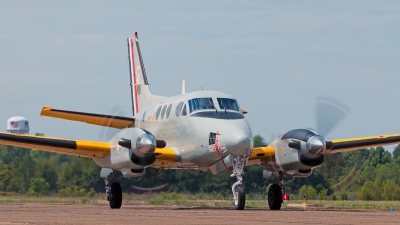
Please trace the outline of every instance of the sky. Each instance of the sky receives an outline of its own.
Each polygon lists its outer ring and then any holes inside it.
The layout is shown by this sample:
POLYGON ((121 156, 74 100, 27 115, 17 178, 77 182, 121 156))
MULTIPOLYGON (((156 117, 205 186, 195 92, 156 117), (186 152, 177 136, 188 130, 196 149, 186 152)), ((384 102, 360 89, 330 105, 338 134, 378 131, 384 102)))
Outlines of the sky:
POLYGON ((105 131, 97 126, 40 116, 41 107, 48 106, 59 109, 106 114, 132 115, 129 79, 128 55, 126 39, 137 32, 151 91, 155 95, 172 96, 181 94, 182 80, 186 80, 186 91, 215 90, 231 94, 237 98, 241 107, 249 111, 246 116, 254 132, 269 141, 274 137, 296 128, 316 128, 315 106, 317 97, 324 96, 332 98, 346 105, 351 111, 325 138, 334 139, 400 133, 400 119, 396 116, 400 109, 400 1, 392 1, 178 1, 2 1, 0 9, 0 118, 5 132, 7 118, 18 114, 29 119, 32 133, 40 132, 50 136, 89 140, 103 140, 105 131))

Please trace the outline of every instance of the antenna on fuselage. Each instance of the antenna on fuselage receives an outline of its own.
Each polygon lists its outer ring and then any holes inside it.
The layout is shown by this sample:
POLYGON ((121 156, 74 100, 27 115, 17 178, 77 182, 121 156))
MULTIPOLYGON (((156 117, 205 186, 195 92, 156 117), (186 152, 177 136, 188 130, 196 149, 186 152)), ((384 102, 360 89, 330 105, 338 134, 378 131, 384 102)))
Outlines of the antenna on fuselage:
POLYGON ((182 83, 182 95, 185 94, 186 90, 185 80, 183 80, 182 83))

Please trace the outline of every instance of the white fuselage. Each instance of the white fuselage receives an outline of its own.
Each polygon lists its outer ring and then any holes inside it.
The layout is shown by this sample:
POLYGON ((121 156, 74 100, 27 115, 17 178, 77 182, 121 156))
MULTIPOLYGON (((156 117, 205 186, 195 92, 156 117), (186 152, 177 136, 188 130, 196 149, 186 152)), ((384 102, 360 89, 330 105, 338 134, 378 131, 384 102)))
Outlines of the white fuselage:
MULTIPOLYGON (((166 142, 166 148, 170 149, 174 149, 181 160, 167 166, 161 166, 156 163, 149 166, 154 167, 160 167, 174 169, 192 168, 207 171, 209 167, 230 155, 237 156, 250 155, 253 147, 253 135, 249 123, 245 118, 236 100, 230 95, 224 93, 213 91, 200 91, 168 98, 157 101, 140 111, 135 117, 135 128, 126 128, 113 137, 110 141, 112 148, 110 156, 100 159, 95 159, 96 163, 101 167, 125 170, 143 168, 142 166, 133 165, 129 158, 130 150, 122 147, 118 145, 118 141, 122 138, 135 140, 133 133, 138 131, 133 129, 139 128, 149 132, 158 140, 162 140, 166 142)), ((133 174, 130 176, 137 176, 133 174)))
POLYGON ((225 110, 224 106, 219 103, 217 99, 232 99, 237 103, 235 99, 230 95, 224 93, 213 91, 200 91, 168 98, 155 103, 140 111, 135 117, 136 118, 135 127, 145 129, 154 135, 157 139, 166 141, 168 147, 179 148, 182 158, 182 163, 176 165, 178 168, 203 167, 209 166, 221 159, 221 155, 225 157, 230 154, 237 155, 242 155, 251 152, 253 135, 249 124, 243 115, 239 106, 225 110), (195 99, 203 99, 210 98, 214 109, 198 109, 191 104, 190 100, 195 99), (220 154, 214 149, 215 144, 214 140, 210 140, 210 133, 216 134, 218 131, 219 135, 218 140, 221 147, 220 154))

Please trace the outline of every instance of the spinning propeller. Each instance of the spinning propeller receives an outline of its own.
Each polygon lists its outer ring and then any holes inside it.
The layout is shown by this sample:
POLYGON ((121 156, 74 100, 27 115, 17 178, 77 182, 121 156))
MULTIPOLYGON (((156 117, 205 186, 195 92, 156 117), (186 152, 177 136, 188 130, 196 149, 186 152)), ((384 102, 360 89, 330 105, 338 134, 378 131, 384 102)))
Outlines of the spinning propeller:
POLYGON ((325 97, 317 97, 316 106, 316 118, 317 128, 318 134, 310 130, 303 129, 299 129, 290 131, 283 135, 282 139, 293 138, 297 140, 290 140, 288 146, 295 149, 299 150, 302 155, 303 159, 312 159, 322 155, 325 150, 329 150, 333 148, 333 143, 324 139, 329 133, 348 113, 350 111, 348 107, 336 100, 331 98, 325 97))
MULTIPOLYGON (((152 168, 148 168, 145 174, 140 178, 134 178, 139 180, 137 183, 146 187, 131 185, 131 189, 133 193, 139 194, 156 193, 163 191, 167 191, 169 188, 169 183, 165 182, 166 178, 164 170, 152 170, 152 168), (160 177, 159 182, 154 182, 154 178, 152 183, 146 182, 146 177, 160 177)), ((146 155, 154 153, 155 147, 159 148, 163 148, 166 146, 166 142, 162 140, 156 140, 151 134, 147 134, 137 140, 121 139, 118 144, 126 148, 131 149, 134 145, 142 154, 146 155)), ((104 126, 100 128, 98 136, 100 140, 104 141, 108 141, 117 134, 121 130, 104 126)), ((109 115, 118 116, 127 116, 131 113, 126 113, 126 112, 121 105, 116 105, 109 111, 109 115)), ((110 122, 111 123, 113 119, 111 119, 110 122)))
POLYGON ((319 96, 321 97, 317 97, 316 104, 316 119, 317 131, 322 137, 326 137, 338 123, 342 121, 346 115, 351 111, 347 106, 340 102, 332 98, 327 97, 323 97, 319 96))

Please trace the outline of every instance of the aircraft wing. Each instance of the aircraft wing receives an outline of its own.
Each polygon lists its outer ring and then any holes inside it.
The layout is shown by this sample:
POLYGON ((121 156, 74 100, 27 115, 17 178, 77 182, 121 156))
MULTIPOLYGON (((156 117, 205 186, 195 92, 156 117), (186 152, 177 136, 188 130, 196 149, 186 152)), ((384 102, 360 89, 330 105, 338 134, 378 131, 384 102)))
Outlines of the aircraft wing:
POLYGON ((161 168, 169 168, 173 165, 178 162, 181 162, 181 155, 177 153, 176 149, 172 148, 156 148, 155 152, 156 160, 152 166, 152 167, 161 168))
POLYGON ((263 162, 267 162, 273 158, 275 154, 275 150, 273 147, 269 146, 270 147, 257 147, 253 148, 251 155, 250 155, 248 160, 247 165, 251 165, 256 164, 263 162))
MULTIPOLYGON (((332 154, 336 153, 356 150, 373 147, 391 145, 396 144, 400 144, 400 134, 392 134, 390 135, 371 136, 365 137, 354 138, 331 140, 327 142, 333 142, 333 146, 331 149, 327 149, 323 154, 332 154)), ((275 154, 274 147, 258 147, 253 149, 252 153, 250 156, 247 165, 251 165, 269 161, 275 154)))
POLYGON ((127 117, 107 115, 89 113, 69 111, 64 110, 54 109, 51 107, 45 106, 42 110, 40 115, 45 116, 63 119, 76 121, 83 122, 96 125, 121 129, 134 126, 135 119, 132 117, 127 117))
POLYGON ((393 134, 389 135, 373 136, 366 137, 352 138, 346 139, 330 140, 333 144, 333 148, 330 150, 326 150, 324 154, 330 154, 355 150, 379 146, 391 145, 396 144, 400 144, 400 134, 393 134))
POLYGON ((8 133, 4 133, 0 132, 0 144, 20 147, 41 150, 52 152, 65 154, 69 155, 80 156, 90 158, 102 158, 106 156, 110 153, 110 144, 107 142, 100 142, 79 140, 65 139, 51 137, 47 137, 30 135, 21 135, 8 133))

